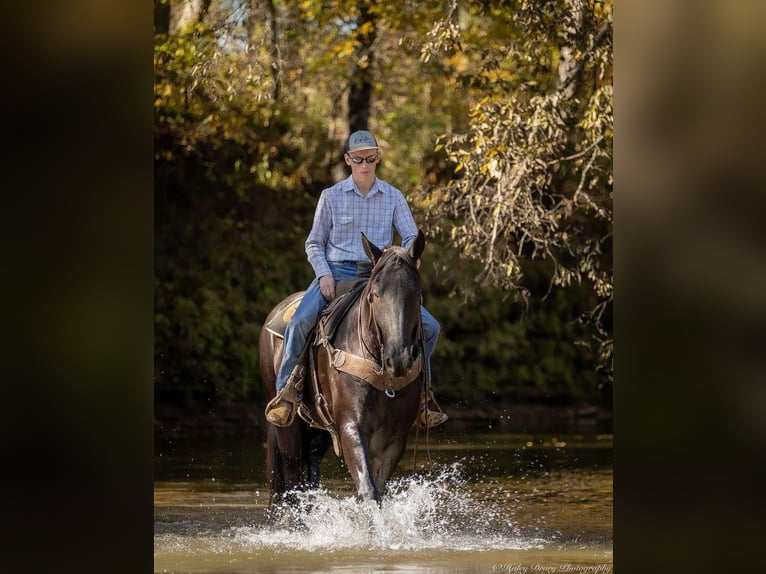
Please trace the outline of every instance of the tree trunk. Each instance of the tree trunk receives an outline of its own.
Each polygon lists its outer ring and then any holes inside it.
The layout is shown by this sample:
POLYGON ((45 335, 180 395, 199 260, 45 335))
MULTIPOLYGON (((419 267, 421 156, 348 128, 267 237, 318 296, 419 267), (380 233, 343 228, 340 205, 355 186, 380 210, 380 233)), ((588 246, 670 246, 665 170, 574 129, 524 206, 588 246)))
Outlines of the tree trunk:
POLYGON ((267 0, 266 5, 270 31, 270 42, 269 46, 271 59, 271 68, 273 77, 272 98, 272 109, 277 103, 279 99, 281 91, 282 71, 282 63, 281 52, 279 42, 279 26, 277 16, 276 8, 273 0, 267 0))
POLYGON ((376 16, 369 9, 373 2, 361 0, 358 4, 360 12, 357 29, 357 40, 360 46, 350 80, 348 100, 348 115, 349 133, 359 130, 368 128, 373 87, 372 78, 372 67, 374 56, 373 48, 376 37, 376 16))
POLYGON ((173 29, 181 32, 186 31, 195 25, 202 22, 208 14, 212 0, 186 0, 181 4, 176 4, 173 10, 174 14, 172 18, 175 22, 173 29))
POLYGON ((570 32, 570 45, 561 46, 561 53, 558 69, 558 77, 557 88, 562 94, 565 100, 571 99, 577 91, 577 79, 582 66, 575 57, 577 49, 574 39, 583 36, 583 8, 581 0, 575 0, 570 4, 571 16, 570 14, 573 29, 570 32))
POLYGON ((170 27, 170 0, 154 0, 154 34, 168 34, 170 27))

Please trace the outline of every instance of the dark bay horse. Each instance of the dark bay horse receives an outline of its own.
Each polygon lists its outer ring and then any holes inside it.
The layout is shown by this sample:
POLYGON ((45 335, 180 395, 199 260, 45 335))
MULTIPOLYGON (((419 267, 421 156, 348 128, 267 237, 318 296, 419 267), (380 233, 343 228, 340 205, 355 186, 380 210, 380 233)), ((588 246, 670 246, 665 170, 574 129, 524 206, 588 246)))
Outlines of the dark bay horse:
MULTIPOLYGON (((332 340, 315 347, 315 361, 305 360, 303 402, 312 405, 315 401, 310 370, 314 365, 319 387, 337 432, 338 446, 360 498, 380 502, 387 483, 404 453, 409 431, 415 419, 425 379, 421 316, 421 283, 417 264, 425 245, 424 234, 420 231, 409 249, 393 246, 380 250, 362 234, 363 246, 372 263, 372 270, 361 293, 338 325, 332 340), (357 372, 356 376, 343 371, 343 363, 352 364, 353 360, 366 366, 373 381, 357 372)), ((319 486, 321 459, 332 444, 330 432, 309 425, 297 415, 291 425, 281 428, 268 424, 267 463, 271 485, 271 502, 289 500, 289 492, 319 486)), ((261 331, 259 343, 261 373, 269 400, 274 397, 276 376, 282 356, 282 339, 265 328, 261 331)), ((266 326, 276 311, 284 306, 278 304, 266 320, 266 326)))

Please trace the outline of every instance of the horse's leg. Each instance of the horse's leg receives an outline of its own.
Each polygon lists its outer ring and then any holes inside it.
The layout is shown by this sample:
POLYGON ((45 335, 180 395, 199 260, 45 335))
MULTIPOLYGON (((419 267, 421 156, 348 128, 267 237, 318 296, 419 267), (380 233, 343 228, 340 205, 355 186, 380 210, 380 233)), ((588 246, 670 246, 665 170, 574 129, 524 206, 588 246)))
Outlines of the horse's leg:
POLYGON ((315 489, 320 486, 320 470, 322 458, 330 447, 331 442, 327 432, 310 429, 307 433, 307 440, 304 449, 308 483, 310 488, 315 489))
POLYGON ((279 450, 276 431, 276 427, 269 425, 267 433, 267 468, 270 487, 269 507, 271 508, 275 502, 283 497, 285 490, 285 478, 283 465, 279 450))
POLYGON ((357 422, 353 421, 346 421, 340 425, 340 438, 344 460, 357 490, 359 497, 363 500, 373 500, 380 504, 380 496, 372 476, 368 460, 366 439, 357 422))
POLYGON ((276 428, 275 430, 282 466, 283 478, 284 476, 283 485, 282 497, 289 502, 294 502, 291 498, 290 493, 300 488, 304 482, 303 476, 302 453, 302 427, 300 422, 296 420, 290 427, 276 428))
POLYGON ((371 467, 373 480, 379 493, 386 495, 386 485, 402 457, 406 446, 407 435, 402 437, 389 441, 384 445, 376 445, 374 450, 375 454, 371 462, 371 467))

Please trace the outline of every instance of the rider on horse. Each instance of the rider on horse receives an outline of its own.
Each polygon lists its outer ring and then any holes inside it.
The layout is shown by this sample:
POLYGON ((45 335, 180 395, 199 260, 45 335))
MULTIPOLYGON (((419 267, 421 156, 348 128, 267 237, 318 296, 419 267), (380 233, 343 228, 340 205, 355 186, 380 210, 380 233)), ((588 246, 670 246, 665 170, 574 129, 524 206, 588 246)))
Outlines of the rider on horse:
MULTIPOLYGON (((287 426, 293 419, 293 412, 300 403, 303 374, 303 367, 298 364, 310 334, 322 309, 335 297, 336 281, 362 276, 370 272, 370 262, 361 243, 361 232, 374 244, 381 247, 392 244, 394 227, 402 239, 402 247, 408 247, 417 237, 417 228, 409 207, 401 191, 376 177, 375 173, 381 154, 376 140, 370 132, 361 130, 350 135, 344 159, 352 172, 350 177, 323 191, 317 206, 311 231, 306 242, 306 252, 316 276, 306 291, 285 332, 283 358, 277 376, 276 385, 277 395, 266 407, 266 420, 277 426, 287 426)), ((421 305, 422 322, 425 345, 427 397, 420 408, 416 423, 421 426, 438 426, 449 418, 439 408, 430 389, 430 357, 434 350, 440 329, 439 322, 421 305), (428 409, 429 401, 438 410, 428 409)))

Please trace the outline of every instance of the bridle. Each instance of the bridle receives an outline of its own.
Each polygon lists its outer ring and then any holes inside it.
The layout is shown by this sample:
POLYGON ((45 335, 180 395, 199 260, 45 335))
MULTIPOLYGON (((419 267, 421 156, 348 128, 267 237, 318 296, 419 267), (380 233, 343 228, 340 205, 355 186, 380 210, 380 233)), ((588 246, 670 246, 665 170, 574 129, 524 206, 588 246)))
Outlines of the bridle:
MULTIPOLYGON (((407 265, 417 273, 417 269, 414 262, 394 253, 388 247, 383 249, 383 253, 378 259, 372 269, 369 278, 362 294, 362 303, 358 317, 358 332, 360 347, 366 355, 377 364, 376 374, 383 374, 384 343, 381 330, 375 317, 375 308, 372 287, 374 281, 385 265, 393 256, 406 261, 407 265), (365 332, 373 334, 375 341, 368 341, 365 336, 365 332), (363 315, 367 317, 367 326, 364 330, 363 315)), ((417 343, 421 348, 419 352, 424 352, 422 345, 422 317, 419 312, 415 338, 417 343)), ((422 303, 422 291, 418 283, 418 294, 422 303)))

